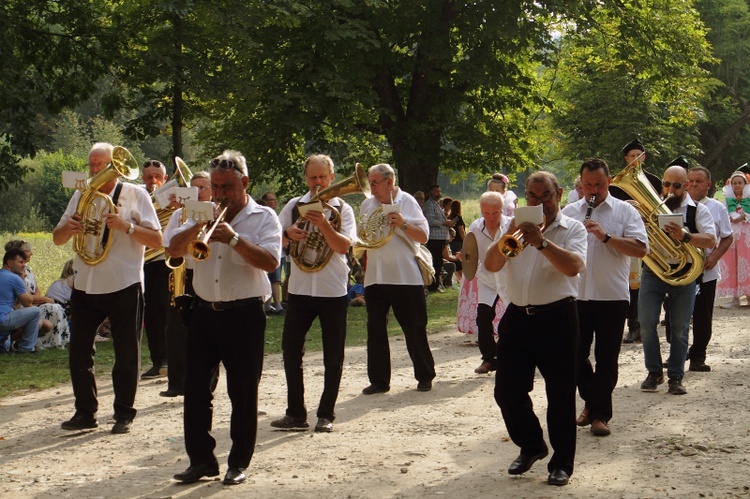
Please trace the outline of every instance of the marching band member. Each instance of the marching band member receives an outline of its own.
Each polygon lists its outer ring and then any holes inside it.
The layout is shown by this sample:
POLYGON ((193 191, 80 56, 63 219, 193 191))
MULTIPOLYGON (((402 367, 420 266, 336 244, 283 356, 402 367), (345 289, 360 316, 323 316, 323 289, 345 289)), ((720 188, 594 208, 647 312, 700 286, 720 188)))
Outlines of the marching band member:
MULTIPOLYGON (((167 374, 167 389, 158 394, 163 397, 174 397, 184 395, 185 357, 185 344, 187 333, 187 327, 183 322, 177 307, 170 304, 167 314, 166 340, 167 346, 167 363, 169 367, 167 374)), ((190 181, 190 186, 198 189, 198 201, 211 201, 211 186, 209 174, 204 171, 194 173, 190 181)), ((173 213, 167 226, 164 231, 164 244, 166 254, 170 256, 169 247, 173 233, 182 225, 184 207, 178 209, 173 213)), ((192 285, 192 277, 194 260, 186 258, 184 263, 185 267, 185 290, 188 295, 193 296, 192 285)))
MULTIPOLYGON (((222 361, 226 371, 227 387, 232 406, 230 430, 232 445, 228 458, 228 470, 223 481, 226 486, 243 483, 254 450, 257 430, 258 387, 262 372, 266 318, 263 308, 264 298, 272 292, 266 273, 278 267, 281 251, 281 229, 276 215, 270 208, 257 205, 246 192, 249 180, 245 158, 237 151, 226 151, 211 161, 209 169, 214 200, 219 202, 226 209, 224 219, 215 221, 208 245, 209 254, 194 266, 193 287, 196 294, 186 341, 186 368, 184 410, 184 438, 190 465, 184 472, 174 475, 175 480, 190 483, 220 474, 215 452, 216 441, 210 434, 212 423, 212 384, 217 364, 222 361)), ((197 239, 203 225, 190 220, 175 231, 170 242, 170 254, 179 257, 187 254, 189 243, 197 239)))
MULTIPOLYGON (((169 307, 170 300, 169 285, 169 277, 171 270, 165 265, 165 256, 161 254, 144 263, 144 307, 143 318, 152 367, 141 375, 141 379, 152 379, 166 376, 167 360, 166 332, 167 322, 167 316, 165 312, 169 307)), ((143 186, 150 195, 167 181, 167 168, 158 160, 149 160, 143 165, 142 174, 143 186)))
MULTIPOLYGON (((335 416, 334 408, 337 397, 343 369, 348 304, 347 295, 348 268, 346 254, 356 236, 356 224, 353 209, 340 198, 336 197, 326 202, 339 212, 340 226, 339 232, 332 224, 330 212, 309 211, 304 217, 320 231, 314 237, 323 237, 328 250, 334 252, 327 264, 316 272, 303 271, 295 260, 292 266, 289 287, 288 304, 282 336, 283 359, 287 383, 287 407, 285 416, 270 423, 272 427, 284 429, 305 428, 309 426, 304 398, 303 363, 306 336, 316 316, 320 322, 322 333, 324 372, 324 386, 317 412, 316 432, 332 432, 335 416)), ((286 238, 300 244, 311 237, 312 229, 306 230, 297 223, 299 217, 298 203, 308 203, 319 190, 330 186, 334 178, 334 163, 328 155, 313 155, 306 159, 304 166, 305 181, 310 191, 303 196, 291 199, 281 211, 280 220, 286 238)))
MULTIPOLYGON (((111 433, 128 433, 137 411, 133 406, 137 389, 140 366, 140 347, 143 301, 142 293, 144 253, 145 247, 161 247, 162 235, 158 218, 147 192, 134 184, 122 182, 115 178, 100 187, 99 192, 109 195, 117 207, 117 213, 103 214, 103 222, 112 235, 111 248, 107 257, 96 265, 90 265, 79 256, 75 258, 76 277, 70 301, 71 319, 71 339, 69 345, 70 368, 76 411, 73 417, 61 425, 64 430, 80 430, 98 427, 96 416, 98 408, 97 392, 94 374, 94 342, 97 329, 106 317, 110 320, 115 357, 112 375, 114 394, 114 425, 111 433)), ((75 191, 60 221, 53 231, 53 240, 56 245, 63 245, 82 231, 81 217, 76 212, 81 192, 75 191)), ((112 162, 113 145, 105 143, 95 143, 88 156, 89 173, 92 177, 112 162)))
POLYGON ((497 369, 497 350, 494 335, 493 322, 495 318, 495 308, 499 299, 496 286, 495 275, 484 268, 483 263, 487 251, 490 246, 496 243, 503 231, 510 224, 510 219, 503 215, 504 198, 501 192, 489 191, 480 195, 480 210, 482 216, 470 225, 469 232, 473 232, 476 238, 477 244, 478 267, 476 272, 478 293, 476 314, 477 338, 482 359, 482 364, 473 371, 478 374, 484 374, 497 369))
POLYGON ((387 164, 379 164, 371 167, 368 174, 372 197, 362 202, 360 209, 360 219, 369 216, 379 208, 387 205, 398 204, 401 210, 387 213, 387 224, 395 229, 395 234, 382 247, 367 250, 367 263, 365 275, 365 298, 367 314, 367 360, 368 376, 371 384, 362 391, 366 395, 390 391, 391 366, 387 327, 388 312, 392 306, 395 317, 404 332, 406 346, 413 364, 415 377, 418 382, 417 391, 430 391, 435 374, 434 361, 427 339, 427 314, 423 280, 412 250, 406 243, 415 245, 426 242, 429 230, 427 221, 415 199, 395 185, 396 180, 393 168, 387 164))
POLYGON ((578 390, 585 403, 584 409, 576 422, 579 427, 591 424, 591 433, 596 436, 606 436, 610 434, 608 423, 613 414, 612 393, 618 380, 618 362, 622 333, 629 305, 630 292, 629 285, 630 258, 641 258, 648 253, 648 239, 645 226, 638 212, 632 205, 611 196, 608 189, 611 181, 608 165, 601 159, 593 158, 585 161, 579 170, 584 198, 563 208, 563 214, 583 223, 588 233, 586 270, 580 276, 577 305, 580 328, 578 390), (596 339, 594 352, 595 370, 589 357, 595 335, 596 339))
MULTIPOLYGON (((641 390, 654 392, 663 381, 663 366, 658 334, 656 329, 665 297, 669 298, 669 313, 671 329, 670 353, 668 361, 669 393, 679 395, 687 393, 682 383, 684 373, 684 364, 687 356, 689 327, 695 300, 697 281, 680 286, 667 284, 648 267, 644 267, 639 294, 638 315, 640 320, 645 364, 649 374, 641 385, 641 390)), ((687 193, 687 171, 681 166, 670 166, 664 173, 662 183, 662 192, 664 196, 672 195, 664 203, 673 213, 682 215, 685 228, 674 223, 665 224, 666 234, 676 242, 690 243, 698 248, 712 248, 716 246, 715 227, 709 209, 702 204, 696 203, 687 193)), ((656 247, 651 251, 659 251, 656 247)))
POLYGON ((547 416, 549 436, 554 452, 548 466, 548 485, 565 486, 573 472, 576 444, 575 403, 578 337, 578 320, 575 299, 577 295, 578 275, 585 269, 586 253, 586 230, 581 223, 563 214, 559 209, 562 191, 555 176, 547 172, 535 172, 526 181, 526 198, 529 206, 542 205, 546 223, 544 232, 536 225, 526 222, 517 227, 514 222, 509 226, 508 235, 520 229, 529 247, 513 258, 506 258, 495 243, 488 249, 484 265, 490 273, 506 269, 506 293, 510 302, 498 328, 498 365, 495 389, 495 398, 501 410, 510 437, 520 448, 520 456, 509 466, 508 473, 514 475, 526 473, 536 461, 547 456, 548 450, 538 418, 534 413, 529 393, 533 388, 535 368, 539 369, 545 381, 548 404, 547 416))

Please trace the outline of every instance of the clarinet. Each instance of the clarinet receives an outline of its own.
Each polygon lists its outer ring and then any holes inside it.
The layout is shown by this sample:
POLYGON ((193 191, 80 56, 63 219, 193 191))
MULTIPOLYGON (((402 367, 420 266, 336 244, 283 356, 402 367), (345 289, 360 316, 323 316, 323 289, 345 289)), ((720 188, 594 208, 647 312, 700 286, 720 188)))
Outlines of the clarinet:
POLYGON ((595 195, 591 195, 589 199, 588 206, 585 217, 584 222, 584 223, 590 220, 591 218, 592 212, 594 208, 594 204, 596 197, 595 195))

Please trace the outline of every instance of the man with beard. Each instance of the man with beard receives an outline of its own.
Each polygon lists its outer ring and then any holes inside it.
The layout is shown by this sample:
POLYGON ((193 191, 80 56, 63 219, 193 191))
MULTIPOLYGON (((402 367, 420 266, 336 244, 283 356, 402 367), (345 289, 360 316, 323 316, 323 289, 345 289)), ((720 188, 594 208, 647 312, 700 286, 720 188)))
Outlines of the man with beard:
POLYGON ((516 227, 515 220, 506 231, 511 234, 519 228, 528 247, 515 257, 505 258, 496 244, 489 247, 484 264, 489 272, 505 269, 505 292, 510 302, 498 328, 497 358, 498 364, 494 397, 501 410, 510 437, 520 449, 520 456, 509 466, 508 473, 514 475, 526 473, 536 461, 547 456, 548 450, 539 421, 534 412, 529 393, 533 388, 535 371, 537 367, 545 380, 548 403, 547 417, 549 436, 554 452, 548 464, 548 485, 565 486, 573 472, 576 444, 576 382, 579 328, 576 304, 579 273, 585 270, 587 234, 583 224, 563 214, 559 208, 562 192, 556 177, 548 172, 535 172, 526 181, 526 199, 529 206, 542 205, 546 223, 545 230, 527 221, 516 227))
MULTIPOLYGON (((640 320, 644 355, 648 375, 641 385, 641 390, 653 391, 664 381, 662 359, 657 328, 663 302, 668 296, 671 331, 670 354, 668 360, 669 394, 680 395, 685 394, 686 390, 682 383, 686 358, 690 320, 692 316, 696 292, 697 280, 681 286, 671 285, 663 281, 649 267, 644 267, 640 286, 638 315, 640 320)), ((716 244, 716 234, 713 219, 708 208, 702 204, 696 203, 687 193, 687 171, 681 166, 671 166, 664 173, 662 183, 662 194, 667 197, 665 204, 673 213, 683 215, 683 225, 672 223, 665 224, 665 233, 675 242, 689 243, 699 248, 714 248, 716 244)), ((667 261, 673 266, 678 262, 667 261)), ((658 251, 658 248, 652 247, 651 251, 658 251)))
MULTIPOLYGON (((228 456, 228 470, 223 481, 224 485, 236 485, 245 481, 247 468, 253 455, 257 435, 258 387, 262 373, 266 319, 262 305, 271 288, 266 274, 278 267, 281 251, 281 226, 272 208, 257 205, 246 192, 249 181, 246 160, 239 152, 228 150, 212 160, 209 167, 213 197, 225 212, 224 220, 216 221, 208 243, 210 251, 207 257, 194 265, 193 285, 195 297, 186 343, 186 367, 184 409, 184 438, 190 465, 185 471, 173 476, 179 482, 190 483, 220 474, 215 452, 216 440, 211 436, 213 388, 217 363, 222 362, 226 372, 227 388, 232 407, 230 426, 232 446, 228 456)), ((186 255, 189 243, 197 238, 203 224, 190 220, 175 231, 170 243, 170 254, 177 257, 186 255)))
POLYGON ((608 190, 611 180, 608 165, 602 159, 592 158, 585 161, 579 170, 584 198, 565 207, 562 213, 584 223, 588 234, 586 270, 581 274, 577 306, 580 325, 579 373, 578 390, 586 405, 576 423, 580 426, 591 425, 591 433, 596 436, 606 436, 610 434, 609 421, 613 416, 612 393, 618 381, 618 359, 620 351, 622 332, 628 308, 630 258, 641 258, 648 253, 648 240, 644 224, 638 212, 632 205, 611 196, 608 190), (596 345, 594 351, 595 369, 590 359, 592 343, 596 345))

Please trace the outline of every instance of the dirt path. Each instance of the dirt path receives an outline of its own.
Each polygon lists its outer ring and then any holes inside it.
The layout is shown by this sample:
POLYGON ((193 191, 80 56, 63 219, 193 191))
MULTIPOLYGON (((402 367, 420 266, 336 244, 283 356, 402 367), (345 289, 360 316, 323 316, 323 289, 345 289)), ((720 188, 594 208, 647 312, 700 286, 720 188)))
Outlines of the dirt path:
MULTIPOLYGON (((348 349, 334 432, 330 434, 273 432, 268 422, 284 413, 286 392, 281 356, 267 356, 261 388, 258 443, 247 483, 230 489, 217 480, 177 486, 170 476, 187 468, 182 435, 182 400, 159 398, 165 380, 147 381, 140 386, 137 399, 138 415, 130 435, 111 435, 106 421, 113 400, 109 379, 100 380, 99 430, 72 434, 58 428, 73 412, 72 390, 66 386, 0 400, 0 498, 51 497, 91 498, 238 497, 282 498, 483 497, 750 497, 750 378, 750 307, 728 310, 716 309, 715 330, 707 361, 714 369, 712 373, 688 373, 684 381, 689 393, 681 397, 668 395, 665 388, 656 393, 641 393, 638 387, 645 375, 641 345, 623 345, 620 380, 615 395, 615 411, 611 437, 595 438, 585 429, 579 429, 576 470, 568 486, 560 489, 546 485, 546 460, 521 477, 511 477, 504 472, 519 451, 509 440, 492 394, 494 378, 472 373, 480 361, 477 348, 465 345, 464 336, 450 329, 430 337, 438 373, 432 392, 417 392, 402 337, 391 339, 394 373, 390 393, 365 397, 360 391, 367 383, 364 348, 348 349)), ((214 427, 222 476, 227 467, 229 403, 222 382, 215 403, 214 427)), ((307 355, 306 384, 312 424, 322 383, 321 354, 307 355)), ((547 408, 540 377, 532 396, 539 415, 547 408)))

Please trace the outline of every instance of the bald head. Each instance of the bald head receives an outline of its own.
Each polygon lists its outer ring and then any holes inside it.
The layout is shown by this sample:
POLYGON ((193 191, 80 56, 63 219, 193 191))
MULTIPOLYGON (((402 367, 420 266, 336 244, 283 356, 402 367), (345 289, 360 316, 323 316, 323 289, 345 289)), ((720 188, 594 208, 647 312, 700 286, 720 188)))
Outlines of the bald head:
POLYGON ((663 176, 665 180, 676 181, 687 181, 687 171, 684 167, 680 166, 672 166, 666 169, 663 176))

